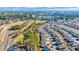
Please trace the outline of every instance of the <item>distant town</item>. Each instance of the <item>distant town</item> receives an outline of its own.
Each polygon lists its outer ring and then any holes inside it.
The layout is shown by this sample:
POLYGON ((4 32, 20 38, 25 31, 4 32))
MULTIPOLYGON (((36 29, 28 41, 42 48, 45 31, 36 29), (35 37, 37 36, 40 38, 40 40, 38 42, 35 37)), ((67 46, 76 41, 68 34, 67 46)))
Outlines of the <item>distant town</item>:
POLYGON ((45 7, 41 7, 37 8, 39 7, 34 8, 28 7, 30 8, 24 7, 0 7, 0 51, 79 51, 79 8, 77 7, 55 7, 51 8, 45 7))

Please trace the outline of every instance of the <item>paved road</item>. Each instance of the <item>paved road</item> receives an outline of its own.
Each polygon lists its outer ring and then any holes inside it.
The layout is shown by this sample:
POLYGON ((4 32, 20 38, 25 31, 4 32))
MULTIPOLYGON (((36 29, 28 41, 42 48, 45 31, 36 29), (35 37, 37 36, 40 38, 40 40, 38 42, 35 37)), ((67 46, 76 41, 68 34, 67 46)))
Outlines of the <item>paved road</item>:
POLYGON ((9 38, 8 33, 9 35, 9 30, 8 29, 18 24, 19 25, 23 24, 25 22, 19 21, 14 23, 8 24, 4 27, 5 26, 3 26, 0 28, 5 27, 1 30, 0 35, 0 39, 2 42, 2 44, 0 46, 0 50, 6 50, 6 48, 8 44, 9 38))

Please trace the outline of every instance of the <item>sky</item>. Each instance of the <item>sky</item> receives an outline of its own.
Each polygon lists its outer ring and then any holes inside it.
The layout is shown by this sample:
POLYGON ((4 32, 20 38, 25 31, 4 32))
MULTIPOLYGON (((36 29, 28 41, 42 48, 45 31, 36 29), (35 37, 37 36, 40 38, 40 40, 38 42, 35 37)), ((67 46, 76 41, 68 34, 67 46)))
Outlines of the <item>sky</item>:
POLYGON ((0 7, 79 7, 79 1, 77 0, 0 0, 0 7))

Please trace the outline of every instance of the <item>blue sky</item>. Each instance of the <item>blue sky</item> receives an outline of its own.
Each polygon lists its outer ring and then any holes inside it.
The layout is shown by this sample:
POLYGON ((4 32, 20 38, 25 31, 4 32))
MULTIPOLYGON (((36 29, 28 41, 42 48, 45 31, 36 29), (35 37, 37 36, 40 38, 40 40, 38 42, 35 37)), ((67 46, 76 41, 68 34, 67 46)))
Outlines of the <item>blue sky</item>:
POLYGON ((79 7, 79 1, 77 0, 0 0, 0 7, 13 7, 11 6, 18 7, 79 7))

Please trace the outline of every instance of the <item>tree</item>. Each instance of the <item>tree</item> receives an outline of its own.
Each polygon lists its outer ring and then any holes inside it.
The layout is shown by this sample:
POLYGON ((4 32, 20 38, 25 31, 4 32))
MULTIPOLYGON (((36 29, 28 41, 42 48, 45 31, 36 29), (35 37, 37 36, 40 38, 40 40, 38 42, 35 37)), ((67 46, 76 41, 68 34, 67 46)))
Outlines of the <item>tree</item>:
POLYGON ((19 38, 17 39, 19 39, 18 43, 19 45, 23 45, 24 43, 24 38, 23 34, 20 34, 19 38))

